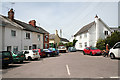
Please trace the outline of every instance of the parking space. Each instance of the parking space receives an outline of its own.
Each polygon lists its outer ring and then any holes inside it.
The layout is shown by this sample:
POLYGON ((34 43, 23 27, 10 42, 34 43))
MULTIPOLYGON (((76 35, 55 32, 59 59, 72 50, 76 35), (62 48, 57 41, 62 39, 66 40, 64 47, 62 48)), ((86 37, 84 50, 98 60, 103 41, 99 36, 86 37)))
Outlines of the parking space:
POLYGON ((119 59, 115 59, 113 60, 108 57, 98 56, 83 55, 83 53, 79 51, 78 52, 60 53, 60 56, 45 58, 41 58, 40 60, 30 61, 24 61, 24 63, 20 64, 18 63, 14 64, 10 64, 8 68, 7 69, 3 69, 3 78, 106 78, 119 77, 118 74, 118 63, 119 59))

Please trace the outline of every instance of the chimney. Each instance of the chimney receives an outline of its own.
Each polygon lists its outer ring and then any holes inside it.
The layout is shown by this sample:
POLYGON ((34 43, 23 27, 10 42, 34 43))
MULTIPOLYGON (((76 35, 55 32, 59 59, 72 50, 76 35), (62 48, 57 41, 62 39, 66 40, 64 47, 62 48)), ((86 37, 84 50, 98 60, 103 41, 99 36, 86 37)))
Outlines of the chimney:
POLYGON ((11 8, 9 12, 8 13, 8 18, 12 20, 14 19, 14 12, 12 8, 11 8))
POLYGON ((56 29, 55 35, 58 35, 58 31, 56 29))
POLYGON ((30 22, 29 20, 29 24, 35 27, 36 27, 36 21, 35 20, 31 20, 30 22))
POLYGON ((95 17, 96 18, 98 18, 97 13, 95 17))

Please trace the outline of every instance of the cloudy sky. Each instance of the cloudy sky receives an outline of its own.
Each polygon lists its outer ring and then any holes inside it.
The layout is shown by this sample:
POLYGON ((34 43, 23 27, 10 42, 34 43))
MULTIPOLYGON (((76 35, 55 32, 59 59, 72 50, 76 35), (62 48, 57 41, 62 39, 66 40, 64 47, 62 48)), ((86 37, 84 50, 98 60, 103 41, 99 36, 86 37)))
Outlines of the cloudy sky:
POLYGON ((94 21, 94 18, 96 14, 109 26, 112 27, 117 27, 118 25, 118 0, 113 0, 113 2, 110 2, 110 0, 106 2, 102 2, 102 0, 97 2, 91 1, 93 2, 88 1, 82 2, 83 1, 76 2, 78 1, 72 2, 68 1, 66 2, 62 1, 56 2, 58 1, 47 2, 49 1, 44 2, 40 1, 34 1, 32 0, 32 2, 30 1, 24 2, 12 1, 15 3, 12 3, 8 1, 2 2, 2 10, 0 14, 7 16, 7 13, 10 8, 13 8, 15 11, 15 19, 17 19, 27 23, 31 20, 36 20, 37 24, 37 26, 41 26, 42 27, 46 30, 52 34, 54 34, 56 29, 59 33, 61 28, 62 30, 62 37, 64 37, 68 39, 73 35, 81 28, 91 22, 94 21), (117 2, 114 2, 115 1, 117 2))

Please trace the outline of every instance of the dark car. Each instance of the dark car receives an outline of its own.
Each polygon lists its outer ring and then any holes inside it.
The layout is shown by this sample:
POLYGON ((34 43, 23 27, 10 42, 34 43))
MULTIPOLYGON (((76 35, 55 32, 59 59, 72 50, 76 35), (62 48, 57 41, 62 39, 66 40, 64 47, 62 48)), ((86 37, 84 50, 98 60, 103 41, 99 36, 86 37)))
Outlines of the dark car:
POLYGON ((59 50, 55 48, 49 48, 49 50, 54 51, 52 52, 56 54, 54 55, 59 55, 59 50))
POLYGON ((9 63, 10 65, 13 61, 12 55, 10 51, 0 51, 0 60, 2 60, 2 66, 8 66, 9 63))
POLYGON ((47 57, 54 56, 55 56, 55 53, 52 51, 48 49, 44 49, 42 50, 46 53, 47 57))
POLYGON ((14 51, 16 52, 12 52, 13 62, 21 62, 22 63, 25 59, 25 54, 24 56, 23 51, 14 51))
POLYGON ((68 50, 68 52, 76 52, 76 48, 74 47, 69 47, 68 50))
POLYGON ((97 48, 93 47, 86 47, 83 51, 83 53, 84 55, 89 54, 92 56, 93 55, 101 55, 102 52, 100 52, 102 51, 97 48))

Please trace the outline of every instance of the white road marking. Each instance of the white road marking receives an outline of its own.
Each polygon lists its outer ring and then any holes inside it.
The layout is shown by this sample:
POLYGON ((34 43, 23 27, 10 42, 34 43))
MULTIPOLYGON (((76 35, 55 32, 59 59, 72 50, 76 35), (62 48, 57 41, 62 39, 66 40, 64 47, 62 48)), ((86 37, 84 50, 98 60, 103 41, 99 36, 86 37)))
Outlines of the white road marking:
POLYGON ((115 76, 117 77, 109 77, 112 78, 120 78, 119 76, 115 76))
POLYGON ((66 65, 67 70, 69 77, 70 75, 70 71, 68 65, 66 65))

